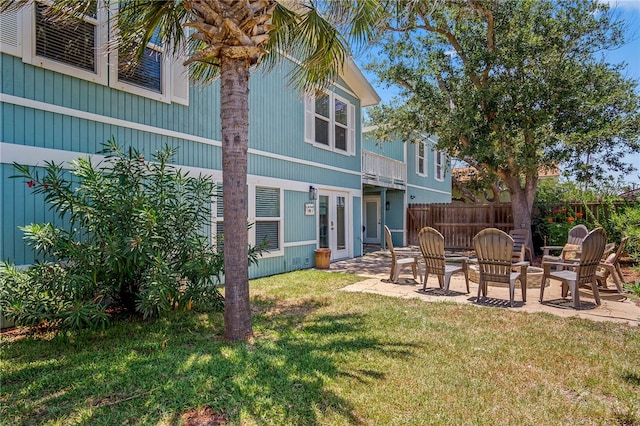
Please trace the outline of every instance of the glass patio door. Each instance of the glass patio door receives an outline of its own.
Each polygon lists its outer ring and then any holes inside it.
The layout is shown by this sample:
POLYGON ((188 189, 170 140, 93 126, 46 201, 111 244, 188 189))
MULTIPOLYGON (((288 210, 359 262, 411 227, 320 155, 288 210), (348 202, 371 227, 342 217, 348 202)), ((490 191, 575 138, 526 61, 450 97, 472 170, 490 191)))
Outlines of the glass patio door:
POLYGON ((363 242, 369 244, 380 244, 381 241, 380 236, 381 214, 380 207, 380 198, 376 196, 377 197, 364 197, 364 218, 363 216, 364 229, 363 242))
POLYGON ((348 257, 349 248, 348 225, 348 198, 347 194, 335 192, 321 192, 318 199, 318 248, 331 248, 331 259, 339 259, 348 257))

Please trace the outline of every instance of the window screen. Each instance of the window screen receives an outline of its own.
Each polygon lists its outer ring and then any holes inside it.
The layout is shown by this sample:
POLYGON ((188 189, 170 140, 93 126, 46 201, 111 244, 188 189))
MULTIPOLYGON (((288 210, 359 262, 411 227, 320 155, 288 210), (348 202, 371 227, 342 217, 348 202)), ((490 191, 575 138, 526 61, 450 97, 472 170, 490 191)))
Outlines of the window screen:
POLYGON ((121 56, 119 65, 118 80, 162 94, 162 67, 163 55, 160 51, 147 47, 144 52, 143 56, 139 59, 135 65, 131 65, 130 61, 126 60, 126 56, 121 56))
POLYGON ((71 23, 55 21, 47 18, 46 13, 48 6, 41 4, 37 4, 35 9, 36 19, 36 55, 96 73, 96 24, 83 20, 71 23))

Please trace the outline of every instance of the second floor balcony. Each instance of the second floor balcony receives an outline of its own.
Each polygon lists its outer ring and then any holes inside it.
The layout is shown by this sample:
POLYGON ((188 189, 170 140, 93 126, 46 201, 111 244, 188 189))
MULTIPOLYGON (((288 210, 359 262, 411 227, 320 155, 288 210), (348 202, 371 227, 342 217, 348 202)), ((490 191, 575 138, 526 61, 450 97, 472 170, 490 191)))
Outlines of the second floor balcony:
POLYGON ((364 150, 362 152, 362 179, 363 183, 397 189, 406 189, 407 171, 407 167, 405 163, 397 160, 391 159, 387 157, 364 150))

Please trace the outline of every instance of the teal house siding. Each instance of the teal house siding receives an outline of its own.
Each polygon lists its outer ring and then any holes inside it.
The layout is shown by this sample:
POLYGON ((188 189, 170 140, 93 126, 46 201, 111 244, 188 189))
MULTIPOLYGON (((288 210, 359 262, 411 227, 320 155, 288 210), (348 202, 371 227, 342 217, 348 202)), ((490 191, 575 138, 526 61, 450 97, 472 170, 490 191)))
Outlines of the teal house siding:
POLYGON ((364 243, 385 245, 383 229, 385 225, 390 229, 393 244, 399 246, 406 245, 406 228, 412 225, 407 222, 407 208, 409 204, 420 203, 451 203, 451 181, 445 156, 435 149, 436 139, 432 137, 422 136, 414 141, 408 142, 398 138, 391 141, 380 141, 375 138, 375 127, 367 127, 363 136, 363 168, 362 172, 364 205, 363 218, 364 230, 368 229, 367 237, 362 239, 364 243), (377 233, 370 231, 372 227, 377 229, 377 233))
MULTIPOLYGON (((61 226, 66 226, 44 202, 43 196, 33 195, 23 179, 9 179, 14 173, 13 162, 40 168, 48 160, 62 165, 81 156, 90 156, 98 162, 105 142, 113 136, 121 146, 131 146, 141 150, 146 159, 166 145, 179 148, 174 165, 191 174, 205 174, 217 182, 221 181, 220 83, 216 81, 206 87, 192 86, 180 93, 180 84, 170 79, 164 100, 128 89, 116 88, 111 79, 92 81, 54 65, 34 66, 25 52, 31 47, 21 42, 19 46, 0 46, 0 167, 2 182, 0 186, 0 259, 20 264, 29 264, 35 261, 34 253, 24 244, 23 234, 17 227, 33 223, 52 222, 61 226)), ((332 260, 362 255, 361 107, 379 102, 377 95, 349 58, 342 76, 326 93, 330 100, 331 115, 328 119, 331 131, 343 124, 338 119, 339 105, 346 105, 344 131, 347 147, 338 147, 337 137, 327 147, 311 139, 314 100, 287 87, 287 75, 293 65, 288 61, 270 73, 253 72, 250 84, 250 116, 248 164, 248 182, 250 197, 261 187, 278 189, 281 199, 279 226, 280 248, 270 253, 265 253, 258 264, 250 267, 250 277, 256 277, 315 266, 314 251, 323 244, 333 247, 332 260), (324 240, 320 234, 329 228, 335 233, 324 240), (320 199, 329 201, 325 208, 320 208, 320 199)), ((210 232, 212 240, 223 224, 223 212, 214 205, 214 220, 210 232)), ((256 199, 250 201, 249 221, 256 221, 256 199)))
POLYGON ((450 168, 446 161, 442 165, 442 175, 440 179, 436 178, 436 152, 435 145, 438 139, 434 137, 429 137, 425 139, 427 149, 425 151, 425 176, 418 175, 416 158, 417 154, 416 143, 407 143, 407 175, 409 203, 451 203, 451 185, 450 168))
POLYGON ((363 133, 363 150, 364 150, 398 161, 405 162, 405 145, 401 140, 387 141, 381 141, 375 139, 372 132, 363 133))

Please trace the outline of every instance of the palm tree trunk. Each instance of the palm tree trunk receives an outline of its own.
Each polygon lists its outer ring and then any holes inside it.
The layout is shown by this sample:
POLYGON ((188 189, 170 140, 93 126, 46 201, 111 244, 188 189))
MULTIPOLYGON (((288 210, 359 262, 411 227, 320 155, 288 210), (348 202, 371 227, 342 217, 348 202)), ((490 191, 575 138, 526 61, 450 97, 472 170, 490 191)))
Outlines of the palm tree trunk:
POLYGON ((223 184, 224 236, 225 305, 224 316, 224 335, 227 340, 234 341, 244 340, 252 336, 252 329, 249 296, 248 273, 247 182, 248 124, 249 108, 248 102, 249 94, 249 59, 230 58, 221 54, 220 61, 221 95, 222 159, 223 184))

